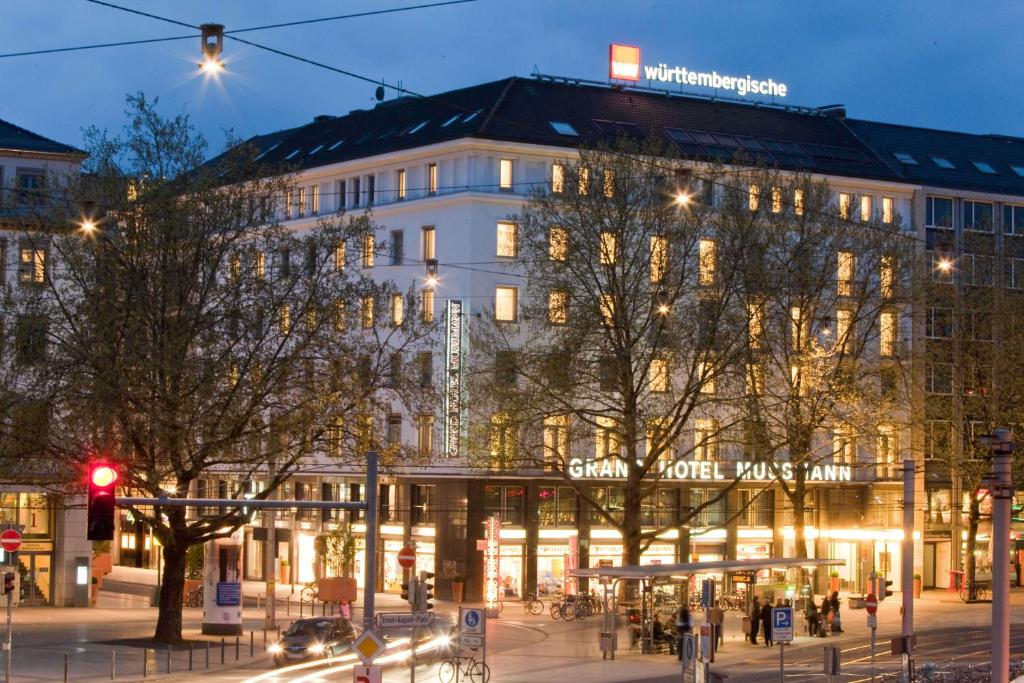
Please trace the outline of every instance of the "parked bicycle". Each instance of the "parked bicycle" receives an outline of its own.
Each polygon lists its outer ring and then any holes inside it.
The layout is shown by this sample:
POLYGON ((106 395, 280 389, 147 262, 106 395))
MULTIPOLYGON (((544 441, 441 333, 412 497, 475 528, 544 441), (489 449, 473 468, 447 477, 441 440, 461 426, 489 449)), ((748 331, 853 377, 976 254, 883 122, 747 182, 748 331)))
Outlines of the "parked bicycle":
POLYGON ((315 581, 306 583, 300 592, 300 600, 304 602, 312 602, 318 598, 318 585, 315 581))
POLYGON ((529 594, 522 601, 524 612, 534 615, 538 615, 542 614, 544 608, 542 603, 536 596, 536 594, 529 594))
POLYGON ((453 683, 457 678, 474 683, 488 683, 490 678, 490 671, 488 665, 480 660, 476 660, 474 656, 456 656, 446 660, 441 664, 438 673, 438 678, 441 683, 453 683))
MULTIPOLYGON (((987 585, 977 582, 974 583, 975 592, 975 600, 985 600, 987 597, 987 585)), ((968 602, 970 598, 970 582, 964 582, 961 586, 959 594, 961 601, 968 602)))

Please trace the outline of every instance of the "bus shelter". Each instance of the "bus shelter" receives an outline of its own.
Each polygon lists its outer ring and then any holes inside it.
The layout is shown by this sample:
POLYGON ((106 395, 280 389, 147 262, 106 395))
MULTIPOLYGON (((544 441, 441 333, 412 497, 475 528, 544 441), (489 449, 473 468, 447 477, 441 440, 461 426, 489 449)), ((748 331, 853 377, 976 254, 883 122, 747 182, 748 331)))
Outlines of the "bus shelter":
MULTIPOLYGON (((658 585, 667 585, 684 581, 688 585, 690 576, 712 572, 732 573, 745 572, 752 578, 748 591, 748 604, 754 591, 757 572, 766 569, 812 568, 844 565, 846 561, 837 559, 797 558, 767 558, 761 559, 727 560, 671 564, 616 566, 574 569, 569 571, 570 576, 599 580, 603 587, 603 623, 601 637, 602 658, 615 658, 617 628, 617 595, 621 582, 639 582, 642 653, 654 651, 653 635, 650 626, 654 611, 654 588, 658 585)), ((687 600, 688 596, 684 594, 683 599, 687 600)))

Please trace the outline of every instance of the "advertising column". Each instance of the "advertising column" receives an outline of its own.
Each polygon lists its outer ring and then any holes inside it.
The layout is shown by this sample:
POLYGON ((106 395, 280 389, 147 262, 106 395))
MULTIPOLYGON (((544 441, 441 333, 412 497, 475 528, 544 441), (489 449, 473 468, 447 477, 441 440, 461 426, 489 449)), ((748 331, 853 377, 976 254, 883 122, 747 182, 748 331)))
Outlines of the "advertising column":
POLYGON ((228 537, 207 542, 204 546, 205 555, 204 566, 204 604, 202 633, 212 635, 242 635, 242 545, 243 531, 240 529, 228 537))

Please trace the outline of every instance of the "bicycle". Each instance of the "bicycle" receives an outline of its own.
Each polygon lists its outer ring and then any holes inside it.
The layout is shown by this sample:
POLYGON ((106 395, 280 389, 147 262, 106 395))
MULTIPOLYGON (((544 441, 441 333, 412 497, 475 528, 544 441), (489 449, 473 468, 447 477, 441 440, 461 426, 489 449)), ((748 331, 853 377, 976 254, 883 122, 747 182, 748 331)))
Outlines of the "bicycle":
POLYGON ((184 603, 186 607, 195 608, 203 607, 204 599, 204 590, 202 584, 188 593, 185 597, 184 603))
POLYGON ((300 600, 304 602, 312 602, 318 598, 318 584, 315 582, 310 582, 305 584, 300 593, 300 600))
POLYGON ((543 604, 534 594, 528 594, 523 601, 523 606, 524 612, 534 615, 541 615, 544 609, 543 604))
MULTIPOLYGON (((975 582, 974 586, 975 590, 975 600, 985 600, 987 597, 987 586, 979 582, 975 582)), ((970 582, 964 582, 960 589, 959 596, 962 602, 968 602, 970 595, 970 582)))
POLYGON ((442 662, 438 671, 438 678, 441 683, 453 683, 457 677, 472 683, 488 683, 490 678, 490 670, 488 665, 480 660, 476 660, 474 656, 455 656, 442 662))

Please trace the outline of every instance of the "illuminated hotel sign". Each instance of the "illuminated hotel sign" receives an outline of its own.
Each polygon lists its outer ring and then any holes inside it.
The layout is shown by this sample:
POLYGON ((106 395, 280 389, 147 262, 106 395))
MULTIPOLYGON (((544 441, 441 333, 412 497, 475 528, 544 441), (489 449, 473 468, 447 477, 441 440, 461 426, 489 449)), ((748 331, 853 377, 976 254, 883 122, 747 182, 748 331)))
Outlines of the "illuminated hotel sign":
MULTIPOLYGON (((738 461, 680 461, 672 463, 658 463, 658 472, 663 479, 706 481, 717 481, 735 478, 753 481, 769 481, 775 478, 772 468, 766 462, 738 461), (726 467, 733 471, 727 474, 726 467)), ((614 458, 595 460, 586 460, 579 458, 571 458, 566 469, 571 479, 625 479, 629 475, 626 460, 614 458)), ((803 465, 806 472, 805 482, 852 482, 852 467, 848 465, 808 464, 803 465)), ((794 465, 787 462, 778 464, 782 480, 794 481, 794 465)))
POLYGON ((446 356, 444 386, 444 452, 449 457, 459 457, 460 447, 463 414, 462 379, 463 347, 463 302, 458 300, 449 300, 446 305, 445 329, 446 333, 446 356))
POLYGON ((634 46, 611 44, 609 56, 609 79, 638 82, 642 79, 660 82, 711 88, 735 92, 740 96, 755 95, 786 97, 788 92, 788 85, 769 79, 752 78, 749 74, 743 76, 729 76, 720 74, 716 71, 706 72, 694 71, 681 66, 670 66, 666 63, 660 63, 655 66, 642 65, 640 47, 634 46))

